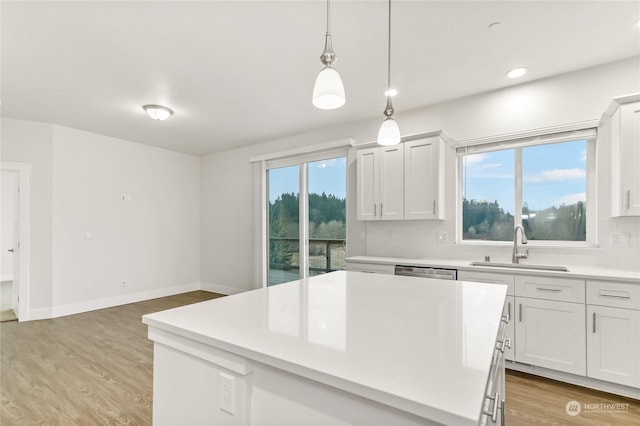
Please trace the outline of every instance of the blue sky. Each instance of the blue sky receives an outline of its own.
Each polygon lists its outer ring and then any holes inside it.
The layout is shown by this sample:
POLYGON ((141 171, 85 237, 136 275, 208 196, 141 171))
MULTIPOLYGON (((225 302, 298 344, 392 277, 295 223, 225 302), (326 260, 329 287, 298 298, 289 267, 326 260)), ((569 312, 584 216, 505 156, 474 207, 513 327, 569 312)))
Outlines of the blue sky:
MULTIPOLYGON (((527 203, 531 210, 540 210, 553 206, 567 205, 586 200, 586 141, 581 140, 557 144, 540 145, 523 148, 523 203, 527 203)), ((492 201, 497 200, 501 207, 513 214, 514 210, 514 149, 505 150, 466 156, 466 165, 463 175, 463 191, 468 199, 492 201)))
MULTIPOLYGON (((339 198, 346 198, 346 157, 325 160, 309 163, 309 192, 320 194, 324 191, 327 195, 332 194, 339 198)), ((270 202, 274 202, 282 193, 299 193, 299 166, 292 166, 283 168, 273 169, 269 170, 269 198, 270 202)))

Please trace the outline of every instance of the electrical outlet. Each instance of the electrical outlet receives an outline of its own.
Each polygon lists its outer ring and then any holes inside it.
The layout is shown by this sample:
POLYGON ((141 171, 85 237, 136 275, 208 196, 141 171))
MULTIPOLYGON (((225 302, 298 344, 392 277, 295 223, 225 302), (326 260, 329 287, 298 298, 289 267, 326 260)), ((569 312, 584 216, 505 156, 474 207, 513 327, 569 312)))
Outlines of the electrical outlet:
POLYGON ((220 386, 219 391, 219 399, 220 409, 234 415, 235 413, 234 383, 234 377, 225 373, 221 372, 219 376, 219 382, 220 386))
POLYGON ((446 231, 438 231, 437 234, 437 240, 440 242, 446 242, 448 239, 448 232, 446 231))
POLYGON ((125 279, 122 279, 121 282, 122 287, 128 287, 129 285, 129 281, 125 279))
POLYGON ((87 293, 91 292, 93 288, 92 283, 85 283, 84 286, 84 292, 87 293))
POLYGON ((611 233, 611 240, 612 246, 629 246, 630 240, 630 234, 628 233, 621 232, 611 233))

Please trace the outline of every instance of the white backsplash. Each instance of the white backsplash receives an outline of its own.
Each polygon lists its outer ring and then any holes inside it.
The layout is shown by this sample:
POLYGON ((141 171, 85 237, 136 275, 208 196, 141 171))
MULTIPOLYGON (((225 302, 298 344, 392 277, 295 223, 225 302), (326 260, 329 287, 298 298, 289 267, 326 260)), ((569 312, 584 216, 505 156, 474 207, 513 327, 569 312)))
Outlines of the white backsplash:
MULTIPOLYGON (((503 245, 455 244, 455 230, 445 222, 437 221, 389 221, 387 222, 367 222, 365 226, 366 255, 373 256, 430 259, 447 259, 481 261, 488 255, 493 262, 511 262, 512 244, 503 245), (438 239, 446 234, 447 240, 438 239)), ((528 243, 529 257, 525 262, 534 264, 575 265, 595 266, 623 270, 640 271, 640 218, 608 219, 609 236, 601 238, 597 247, 583 248, 538 247, 528 243), (615 232, 625 233, 630 236, 628 246, 612 246, 610 234, 615 232)))

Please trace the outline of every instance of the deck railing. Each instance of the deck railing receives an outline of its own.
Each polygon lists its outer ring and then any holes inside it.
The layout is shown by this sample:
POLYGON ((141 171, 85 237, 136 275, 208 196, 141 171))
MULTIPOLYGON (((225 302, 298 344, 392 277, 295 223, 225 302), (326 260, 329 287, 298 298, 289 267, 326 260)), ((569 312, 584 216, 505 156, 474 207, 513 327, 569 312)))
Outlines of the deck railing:
MULTIPOLYGON (((337 239, 309 238, 309 267, 310 273, 324 273, 342 269, 344 268, 344 261, 346 245, 346 239, 337 239)), ((290 238, 270 237, 270 270, 295 270, 299 269, 299 238, 290 238)))

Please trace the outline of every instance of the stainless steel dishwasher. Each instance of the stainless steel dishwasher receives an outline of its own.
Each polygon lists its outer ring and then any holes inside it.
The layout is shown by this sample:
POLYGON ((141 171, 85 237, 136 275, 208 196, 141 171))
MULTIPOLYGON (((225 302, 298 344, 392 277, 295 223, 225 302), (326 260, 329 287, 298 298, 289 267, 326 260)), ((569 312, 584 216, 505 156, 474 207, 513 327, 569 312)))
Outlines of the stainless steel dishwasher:
POLYGON ((457 280, 457 269, 451 269, 438 268, 417 266, 395 265, 395 275, 411 276, 418 277, 449 280, 457 280))

